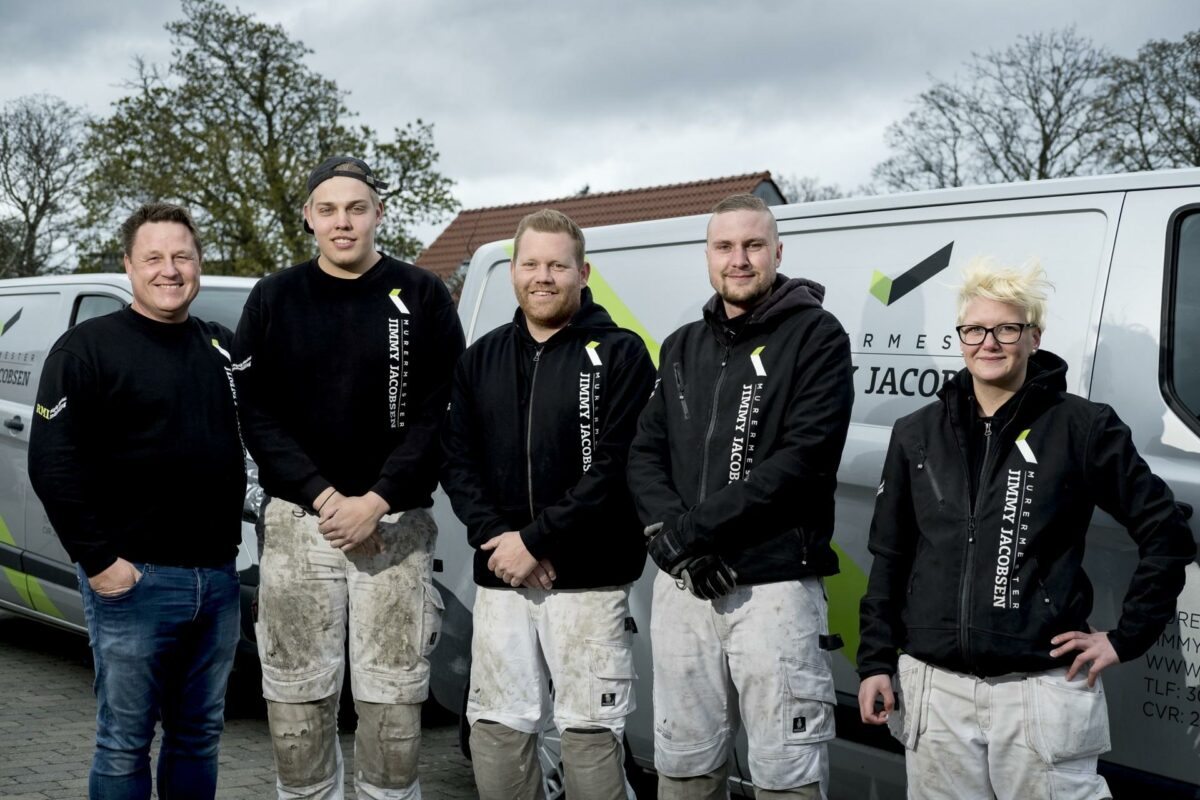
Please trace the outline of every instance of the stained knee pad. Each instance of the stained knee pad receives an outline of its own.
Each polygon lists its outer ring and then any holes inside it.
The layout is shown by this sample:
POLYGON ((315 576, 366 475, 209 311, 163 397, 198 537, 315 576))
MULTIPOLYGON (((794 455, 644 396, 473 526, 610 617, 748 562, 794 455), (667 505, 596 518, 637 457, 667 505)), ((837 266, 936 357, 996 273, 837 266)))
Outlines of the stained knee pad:
POLYGON ((319 701, 304 703, 283 703, 267 700, 268 722, 272 737, 279 780, 286 787, 305 787, 318 784, 331 778, 336 770, 336 723, 337 695, 319 701))
POLYGON ((772 790, 755 787, 755 800, 822 800, 820 783, 813 783, 808 785, 786 790, 772 790))
POLYGON ((660 774, 658 782, 658 800, 725 800, 728 796, 727 782, 728 762, 714 770, 701 775, 689 777, 671 777, 660 774))
POLYGON ((417 780, 420 737, 420 704, 396 704, 374 703, 356 700, 355 706, 358 714, 358 725, 355 738, 356 780, 378 788, 401 789, 409 786, 417 780))
POLYGON ((567 797, 583 796, 600 800, 623 800, 627 797, 624 772, 622 763, 623 747, 612 731, 602 728, 569 728, 561 735, 561 748, 567 797))
POLYGON ((519 732, 500 723, 488 720, 478 720, 471 728, 470 740, 472 755, 472 766, 481 800, 531 800, 541 796, 541 770, 536 751, 536 735, 519 732))

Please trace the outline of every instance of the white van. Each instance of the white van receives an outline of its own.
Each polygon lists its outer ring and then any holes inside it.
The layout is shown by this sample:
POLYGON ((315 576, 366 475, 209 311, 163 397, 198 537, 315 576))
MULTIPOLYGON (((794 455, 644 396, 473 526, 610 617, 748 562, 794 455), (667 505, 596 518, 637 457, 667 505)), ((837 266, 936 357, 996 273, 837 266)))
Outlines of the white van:
MULTIPOLYGON (((828 580, 831 629, 846 641, 834 659, 839 704, 831 786, 834 798, 903 798, 902 750, 881 730, 860 724, 854 659, 858 642, 858 605, 870 567, 866 533, 893 420, 931 401, 944 380, 963 366, 955 336, 955 289, 963 265, 978 255, 1014 265, 1038 258, 1055 284, 1042 345, 1067 360, 1070 391, 1113 406, 1131 428, 1139 451, 1170 486, 1187 514, 1200 500, 1200 169, 970 188, 775 207, 784 248, 781 273, 815 280, 827 286, 825 305, 851 334, 857 397, 839 477, 835 536, 842 572, 828 580)), ((1200 780, 1200 566, 1192 565, 1175 621, 1144 657, 1105 673, 1114 746, 1101 765, 1115 791, 1137 786, 1142 796, 1195 798, 1200 780)), ((696 319, 710 294, 703 248, 707 215, 599 228, 586 231, 593 294, 620 325, 641 334, 657 363, 659 343, 678 326, 696 319)), ((470 610, 474 596, 470 550, 463 530, 440 491, 435 504, 442 591, 448 608, 443 641, 436 652, 431 689, 447 708, 461 708, 469 675, 470 610)), ((463 288, 460 312, 469 343, 511 319, 516 304, 509 280, 510 241, 483 246, 475 253, 463 288)), ((1105 630, 1114 624, 1136 556, 1136 546, 1114 520, 1097 511, 1084 564, 1096 589, 1091 625, 1105 630)), ((626 735, 635 763, 653 768, 649 632, 652 562, 630 601, 636 622, 637 708, 626 735)), ((733 773, 734 789, 750 792, 743 738, 733 773)), ((546 778, 553 793, 560 781, 552 769, 546 778)))
MULTIPOLYGON (((47 351, 68 328, 84 320, 123 309, 133 300, 130 284, 125 274, 76 274, 0 280, 0 421, 0 563, 0 608, 81 633, 86 632, 76 572, 28 481, 28 444, 38 382, 47 351)), ((253 637, 252 616, 248 611, 258 581, 256 523, 260 493, 256 481, 248 482, 237 567, 242 577, 243 633, 238 652, 257 658, 253 637)), ((202 289, 189 309, 191 314, 235 329, 254 278, 201 277, 202 289)))

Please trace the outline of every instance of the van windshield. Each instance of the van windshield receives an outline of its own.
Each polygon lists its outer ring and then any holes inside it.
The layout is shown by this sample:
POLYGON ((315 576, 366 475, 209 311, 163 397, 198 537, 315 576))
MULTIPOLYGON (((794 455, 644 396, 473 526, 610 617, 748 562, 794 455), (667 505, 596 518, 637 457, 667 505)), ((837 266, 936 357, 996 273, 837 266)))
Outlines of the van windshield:
POLYGON ((189 314, 202 320, 220 323, 232 331, 236 331, 243 307, 251 287, 203 287, 189 307, 189 314))

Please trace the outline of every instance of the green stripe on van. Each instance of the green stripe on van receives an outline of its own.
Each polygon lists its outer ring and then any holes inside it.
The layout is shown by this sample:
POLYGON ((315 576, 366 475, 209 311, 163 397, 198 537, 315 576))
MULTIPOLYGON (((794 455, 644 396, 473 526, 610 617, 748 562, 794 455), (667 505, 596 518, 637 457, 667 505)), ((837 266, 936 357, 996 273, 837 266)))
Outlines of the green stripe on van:
MULTIPOLYGON (((3 573, 27 607, 61 619, 66 619, 49 598, 38 580, 14 569, 3 567, 3 573)), ((0 516, 0 543, 16 547, 15 539, 2 516, 0 516)))
POLYGON ((832 546, 839 560, 840 573, 824 578, 829 600, 829 632, 840 634, 845 646, 840 651, 854 666, 860 641, 859 614, 860 601, 866 592, 868 579, 866 574, 835 542, 832 546))
POLYGON ((618 326, 636 333, 643 341, 656 368, 658 368, 660 345, 633 314, 603 277, 593 264, 588 284, 591 289, 594 301, 605 308, 618 326))

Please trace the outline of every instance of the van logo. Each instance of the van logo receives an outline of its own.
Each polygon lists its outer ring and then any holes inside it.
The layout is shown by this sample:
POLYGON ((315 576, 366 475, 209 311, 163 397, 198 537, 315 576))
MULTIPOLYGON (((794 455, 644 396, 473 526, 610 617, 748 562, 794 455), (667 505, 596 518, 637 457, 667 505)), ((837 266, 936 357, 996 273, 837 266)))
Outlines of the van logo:
POLYGON ((1025 429, 1018 436, 1015 443, 1018 450, 1027 463, 1034 464, 1038 463, 1036 458, 1027 440, 1031 429, 1025 429))
POLYGON ((873 272, 869 293, 886 306, 893 304, 928 280, 948 266, 954 242, 951 242, 893 280, 877 270, 873 272))
POLYGON ((590 341, 585 347, 585 351, 593 366, 599 367, 603 364, 597 351, 600 343, 597 341, 590 341))
POLYGON ((8 332, 20 318, 23 310, 23 307, 18 309, 16 313, 6 322, 0 325, 0 336, 8 332))
POLYGON ((389 297, 398 309, 400 313, 406 315, 410 314, 409 310, 399 297, 402 289, 396 288, 389 293, 389 297))
POLYGON ((766 373, 765 368, 761 359, 761 353, 765 350, 765 346, 761 346, 752 351, 750 358, 756 373, 757 377, 766 377, 766 373))

